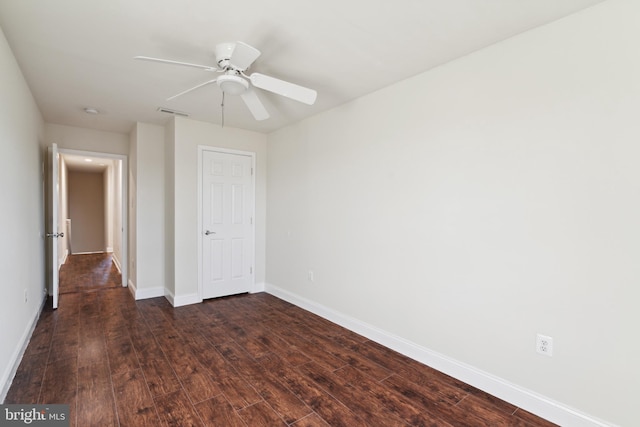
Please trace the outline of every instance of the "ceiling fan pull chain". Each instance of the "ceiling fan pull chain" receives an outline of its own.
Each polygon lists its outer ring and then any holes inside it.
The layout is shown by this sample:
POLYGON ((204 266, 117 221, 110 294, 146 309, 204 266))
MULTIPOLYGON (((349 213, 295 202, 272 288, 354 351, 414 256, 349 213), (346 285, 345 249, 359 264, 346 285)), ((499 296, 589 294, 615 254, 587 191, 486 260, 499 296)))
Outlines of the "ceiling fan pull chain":
POLYGON ((221 127, 224 127, 224 109, 225 97, 225 93, 223 90, 222 95, 221 112, 221 127))

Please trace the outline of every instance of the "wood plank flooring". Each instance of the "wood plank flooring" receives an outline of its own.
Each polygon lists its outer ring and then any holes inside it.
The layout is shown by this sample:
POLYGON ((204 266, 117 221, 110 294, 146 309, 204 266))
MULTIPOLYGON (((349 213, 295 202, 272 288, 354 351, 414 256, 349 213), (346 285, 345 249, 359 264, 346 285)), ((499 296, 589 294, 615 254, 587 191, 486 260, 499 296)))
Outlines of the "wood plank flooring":
POLYGON ((61 294, 59 310, 44 309, 9 392, 5 403, 66 403, 71 405, 71 425, 78 426, 393 426, 553 426, 546 421, 301 309, 265 293, 228 297, 174 309, 163 297, 135 302, 125 288, 112 288, 99 291, 61 294))
POLYGON ((88 254, 73 254, 69 255, 60 270, 59 277, 59 292, 60 294, 121 287, 121 276, 112 261, 112 255, 109 253, 90 253, 88 254))

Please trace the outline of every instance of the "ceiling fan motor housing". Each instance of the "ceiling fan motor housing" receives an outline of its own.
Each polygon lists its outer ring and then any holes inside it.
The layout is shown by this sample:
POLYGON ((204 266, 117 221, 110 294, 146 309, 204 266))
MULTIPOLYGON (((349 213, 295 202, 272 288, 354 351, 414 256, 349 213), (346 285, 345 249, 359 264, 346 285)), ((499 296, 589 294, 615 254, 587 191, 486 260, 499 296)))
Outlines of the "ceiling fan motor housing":
POLYGON ((229 66, 229 62, 233 52, 236 44, 232 42, 221 43, 216 45, 215 49, 215 53, 216 59, 218 65, 221 69, 225 69, 229 66))

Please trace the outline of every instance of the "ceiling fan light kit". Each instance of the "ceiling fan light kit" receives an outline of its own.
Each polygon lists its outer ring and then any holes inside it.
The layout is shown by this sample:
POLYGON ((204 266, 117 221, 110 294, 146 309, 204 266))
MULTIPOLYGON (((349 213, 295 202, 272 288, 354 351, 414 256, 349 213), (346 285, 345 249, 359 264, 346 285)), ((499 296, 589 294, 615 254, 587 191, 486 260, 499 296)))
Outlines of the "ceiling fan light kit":
POLYGON ((227 94, 234 95, 239 95, 243 93, 248 89, 249 85, 248 81, 242 77, 237 75, 228 74, 218 77, 216 81, 218 85, 223 92, 227 94))
POLYGON ((256 120, 266 120, 269 115, 253 87, 261 89, 310 105, 315 102, 317 95, 315 90, 304 87, 272 77, 257 73, 249 75, 244 73, 261 54, 259 50, 243 42, 226 42, 216 45, 215 52, 217 66, 209 66, 143 56, 136 56, 135 59, 199 68, 206 71, 215 71, 223 74, 216 78, 205 82, 177 94, 166 100, 171 100, 190 92, 215 82, 224 94, 239 95, 256 120))

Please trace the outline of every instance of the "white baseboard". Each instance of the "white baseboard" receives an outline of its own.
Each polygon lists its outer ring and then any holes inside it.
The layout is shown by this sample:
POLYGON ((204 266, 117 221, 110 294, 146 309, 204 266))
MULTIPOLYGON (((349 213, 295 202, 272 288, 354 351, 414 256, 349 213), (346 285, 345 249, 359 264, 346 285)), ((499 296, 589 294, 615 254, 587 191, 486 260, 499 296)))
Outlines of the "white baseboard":
POLYGON ((610 424, 563 404, 476 368, 424 347, 393 334, 305 298, 266 282, 265 287, 266 292, 311 312, 409 357, 488 393, 561 426, 584 427, 615 427, 610 424))
POLYGON ((252 287, 252 291, 251 289, 250 293, 254 293, 265 292, 265 283, 263 282, 259 282, 261 283, 255 283, 252 287))
POLYGON ((17 346, 15 350, 11 356, 7 371, 5 371, 0 379, 1 388, 0 389, 0 402, 4 403, 6 397, 24 354, 34 331, 42 311, 46 302, 46 290, 42 295, 42 301, 39 307, 34 314, 29 324, 23 333, 20 339, 21 345, 17 346))
POLYGON ((129 290, 131 294, 135 301, 135 295, 136 289, 135 282, 134 284, 130 278, 127 283, 127 287, 129 290))
POLYGON ((106 251, 105 252, 109 253, 113 253, 113 247, 106 247, 106 251))
POLYGON ((122 274, 121 264, 120 261, 115 254, 112 254, 112 261, 118 271, 118 273, 122 274))
POLYGON ((177 307, 199 303, 203 301, 196 292, 196 294, 181 295, 177 296, 171 292, 167 290, 165 296, 174 308, 177 307))
POLYGON ((137 288, 135 284, 130 278, 128 282, 128 287, 131 293, 135 300, 141 300, 145 299, 161 297, 165 296, 165 291, 164 287, 145 288, 141 289, 137 288))
POLYGON ((156 288, 137 289, 135 295, 135 299, 138 300, 153 298, 161 297, 165 296, 166 292, 164 287, 154 287, 156 288))

